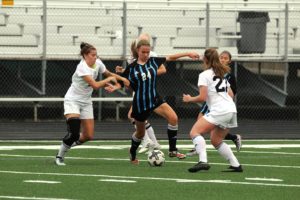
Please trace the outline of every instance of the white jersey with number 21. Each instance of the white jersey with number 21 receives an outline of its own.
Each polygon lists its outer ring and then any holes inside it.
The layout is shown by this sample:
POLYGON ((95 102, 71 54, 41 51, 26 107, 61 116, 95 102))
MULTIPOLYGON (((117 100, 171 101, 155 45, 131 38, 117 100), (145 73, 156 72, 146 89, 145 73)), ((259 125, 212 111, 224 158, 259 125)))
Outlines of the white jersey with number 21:
POLYGON ((228 93, 228 89, 230 88, 230 84, 225 78, 216 76, 212 69, 208 69, 199 74, 198 85, 198 87, 203 86, 207 86, 207 93, 208 91, 206 102, 210 111, 211 114, 216 115, 220 115, 228 113, 235 113, 237 112, 235 104, 232 99, 228 93))

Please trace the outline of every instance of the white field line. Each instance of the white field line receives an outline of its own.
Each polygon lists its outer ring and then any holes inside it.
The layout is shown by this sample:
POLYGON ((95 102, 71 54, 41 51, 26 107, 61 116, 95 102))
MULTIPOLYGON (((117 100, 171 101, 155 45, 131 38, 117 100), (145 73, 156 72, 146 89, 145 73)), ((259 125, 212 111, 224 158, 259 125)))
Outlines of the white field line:
MULTIPOLYGON (((0 145, 0 150, 11 150, 26 149, 24 150, 33 149, 51 150, 55 150, 59 149, 59 145, 2 145, 1 147, 0 145)), ((248 144, 243 145, 243 148, 265 149, 284 148, 300 148, 300 144, 250 144, 248 144)), ((123 145, 82 145, 74 147, 74 149, 97 149, 118 150, 127 149, 131 146, 129 144, 125 144, 123 145)), ((194 147, 192 144, 188 144, 184 145, 178 145, 176 146, 180 149, 190 149, 194 147)), ((163 149, 167 149, 170 147, 167 145, 161 145, 162 150, 163 149)), ((216 149, 211 145, 207 145, 207 149, 216 149)), ((230 148, 235 148, 235 145, 232 144, 228 146, 232 147, 230 148)))
POLYGON ((126 183, 136 183, 136 181, 134 180, 127 180, 113 179, 100 179, 97 181, 106 182, 111 182, 126 183))
POLYGON ((68 199, 56 198, 52 198, 36 197, 31 197, 15 196, 0 196, 0 199, 16 199, 31 200, 71 200, 73 199, 68 199))
MULTIPOLYGON (((128 158, 124 159, 125 158, 98 158, 100 157, 95 158, 77 157, 66 157, 66 159, 81 160, 94 160, 113 161, 124 161, 129 162, 128 158)), ((10 157, 29 158, 39 158, 43 159, 47 158, 52 159, 54 160, 54 156, 42 156, 30 155, 26 155, 0 154, 0 157, 10 157)), ((292 166, 274 165, 267 165, 249 164, 244 164, 244 163, 241 165, 245 166, 256 167, 260 167, 279 168, 285 168, 300 169, 300 166, 292 166)), ((164 162, 169 163, 180 163, 187 164, 185 163, 191 164, 195 164, 195 161, 171 160, 173 161, 169 160, 164 162)), ((208 163, 212 165, 217 165, 228 166, 228 163, 208 163)), ((147 160, 139 159, 140 162, 148 162, 147 160)))
POLYGON ((268 178, 264 178, 266 177, 262 178, 257 177, 253 178, 250 178, 246 177, 245 180, 261 181, 267 181, 276 182, 280 182, 284 181, 282 179, 268 178))
POLYGON ((265 186, 286 187, 293 187, 300 188, 300 185, 288 184, 265 183, 244 182, 225 181, 223 180, 209 180, 189 179, 179 179, 173 178, 153 177, 141 177, 121 176, 106 175, 96 174, 76 174, 56 173, 50 173, 34 172, 14 171, 0 171, 0 173, 13 174, 37 175, 55 176, 59 176, 84 177, 100 177, 117 179, 121 179, 130 180, 130 179, 137 180, 146 180, 167 181, 173 181, 181 183, 186 183, 190 182, 193 183, 197 183, 228 184, 250 185, 265 186))
POLYGON ((38 183, 53 184, 57 184, 62 182, 59 181, 53 181, 39 180, 25 180, 22 182, 29 183, 38 183))

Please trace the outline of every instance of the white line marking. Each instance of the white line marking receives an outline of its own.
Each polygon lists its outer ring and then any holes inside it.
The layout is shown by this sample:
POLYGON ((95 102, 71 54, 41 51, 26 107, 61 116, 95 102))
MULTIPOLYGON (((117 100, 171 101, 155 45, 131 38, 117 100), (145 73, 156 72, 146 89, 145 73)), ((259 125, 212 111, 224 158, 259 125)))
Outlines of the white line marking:
MULTIPOLYGON (((199 182, 203 182, 203 180, 178 180, 175 182, 182 183, 192 183, 199 182)), ((226 183, 231 182, 231 180, 205 180, 209 183, 226 183)))
POLYGON ((110 175, 92 174, 76 174, 56 173, 47 173, 37 172, 7 171, 0 171, 0 173, 15 174, 19 174, 38 175, 45 175, 50 176, 48 175, 59 176, 65 176, 84 177, 99 177, 112 178, 127 179, 125 180, 132 179, 148 180, 167 181, 180 181, 191 180, 191 182, 196 181, 199 183, 207 183, 226 184, 235 184, 252 185, 267 186, 286 187, 295 187, 300 188, 300 185, 285 184, 265 183, 242 182, 227 182, 229 181, 223 182, 223 180, 222 179, 219 183, 218 181, 220 180, 202 180, 196 179, 198 180, 192 179, 178 179, 172 178, 152 177, 137 177, 117 176, 110 175))
POLYGON ((113 182, 128 183, 136 183, 136 181, 132 180, 127 180, 113 179, 100 179, 97 181, 108 182, 113 182))
POLYGON ((53 184, 57 184, 62 182, 59 181, 52 181, 38 180, 25 180, 22 182, 29 183, 40 183, 53 184))
POLYGON ((0 196, 0 199, 19 199, 34 200, 73 200, 71 199, 67 199, 57 198, 53 198, 49 197, 51 198, 36 197, 30 197, 14 196, 0 196))
POLYGON ((282 179, 268 178, 264 178, 266 177, 262 178, 257 177, 253 178, 247 178, 246 176, 245 180, 261 181, 267 181, 276 182, 280 182, 284 181, 282 179))
MULTIPOLYGON (((125 158, 95 158, 77 157, 66 157, 66 159, 81 160, 96 160, 115 161, 124 161, 129 162, 128 158, 124 159, 125 158)), ((48 158, 54 159, 54 156, 43 156, 25 155, 18 155, 4 154, 0 154, 0 157, 11 157, 30 158, 39 158, 43 159, 48 158)), ((300 166, 291 166, 273 165, 267 165, 249 164, 243 164, 245 163, 241 164, 244 166, 261 167, 266 167, 281 168, 285 168, 300 169, 300 166)), ((195 161, 191 161, 175 160, 169 160, 164 162, 171 163, 182 163, 187 164, 185 163, 195 164, 195 161)), ((217 165, 228 166, 228 163, 209 163, 212 165, 217 165)), ((140 162, 148 162, 147 160, 139 159, 140 162)))

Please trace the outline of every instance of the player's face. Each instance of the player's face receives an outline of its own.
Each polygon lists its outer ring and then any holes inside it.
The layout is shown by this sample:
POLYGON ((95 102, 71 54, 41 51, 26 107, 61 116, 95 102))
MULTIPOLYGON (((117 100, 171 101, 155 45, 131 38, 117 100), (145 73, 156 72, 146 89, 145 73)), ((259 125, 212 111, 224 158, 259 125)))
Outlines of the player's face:
POLYGON ((86 62, 89 66, 93 66, 95 64, 97 57, 97 51, 95 50, 91 50, 89 53, 84 56, 86 62))
POLYGON ((225 65, 229 65, 231 61, 229 55, 225 53, 224 53, 220 55, 220 60, 221 64, 225 65))
POLYGON ((145 62, 148 60, 150 53, 150 46, 145 45, 141 46, 138 50, 138 57, 140 61, 145 62))

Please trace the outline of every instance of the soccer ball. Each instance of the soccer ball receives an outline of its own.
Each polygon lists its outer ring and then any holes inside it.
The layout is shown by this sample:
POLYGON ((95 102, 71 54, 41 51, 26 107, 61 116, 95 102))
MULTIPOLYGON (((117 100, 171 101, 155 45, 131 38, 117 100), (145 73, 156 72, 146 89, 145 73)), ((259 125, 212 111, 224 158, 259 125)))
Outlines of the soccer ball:
POLYGON ((165 157, 163 152, 159 150, 154 150, 148 153, 148 162, 150 166, 162 166, 165 161, 165 157))

